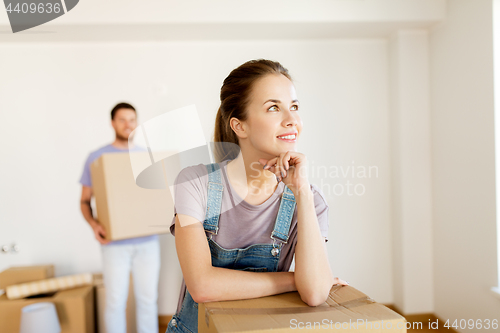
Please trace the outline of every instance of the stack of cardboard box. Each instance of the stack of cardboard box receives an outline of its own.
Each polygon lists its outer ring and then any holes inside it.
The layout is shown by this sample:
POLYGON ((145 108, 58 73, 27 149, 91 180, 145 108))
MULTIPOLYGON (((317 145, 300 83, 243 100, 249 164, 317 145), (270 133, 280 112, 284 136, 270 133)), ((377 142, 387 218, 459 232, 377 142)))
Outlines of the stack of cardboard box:
MULTIPOLYGON (((61 333, 90 333, 94 332, 95 325, 94 320, 94 294, 92 286, 85 286, 34 297, 14 300, 10 300, 4 295, 0 295, 0 332, 5 333, 18 333, 20 329, 21 315, 21 311, 23 307, 31 304, 42 302, 50 302, 55 304, 61 328, 61 333)), ((41 280, 54 277, 54 269, 53 265, 44 265, 40 266, 12 267, 0 273, 0 290, 10 285, 41 280)))

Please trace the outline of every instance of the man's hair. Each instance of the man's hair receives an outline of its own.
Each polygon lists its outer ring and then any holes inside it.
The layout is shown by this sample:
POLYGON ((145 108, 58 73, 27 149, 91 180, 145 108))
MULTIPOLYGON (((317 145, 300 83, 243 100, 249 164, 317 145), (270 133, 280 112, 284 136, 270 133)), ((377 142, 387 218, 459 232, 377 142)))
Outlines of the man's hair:
POLYGON ((122 102, 120 103, 119 103, 115 106, 113 108, 111 112, 111 120, 114 120, 114 117, 116 113, 119 109, 130 109, 137 113, 135 109, 131 104, 123 102, 122 102))

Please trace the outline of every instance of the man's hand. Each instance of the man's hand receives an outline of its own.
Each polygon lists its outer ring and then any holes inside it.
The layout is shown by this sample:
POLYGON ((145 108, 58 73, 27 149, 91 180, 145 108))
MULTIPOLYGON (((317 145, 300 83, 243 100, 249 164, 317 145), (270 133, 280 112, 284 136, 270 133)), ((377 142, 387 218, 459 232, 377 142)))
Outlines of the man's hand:
POLYGON ((92 187, 82 186, 82 192, 80 202, 80 206, 82 214, 85 219, 93 229, 95 237, 99 243, 104 245, 110 243, 110 241, 105 239, 106 232, 103 226, 95 219, 93 217, 92 209, 90 204, 92 195, 92 187))
POLYGON ((110 241, 105 239, 106 233, 106 232, 104 228, 98 221, 94 220, 92 224, 91 222, 91 226, 94 232, 95 237, 99 242, 101 244, 105 245, 111 242, 110 241))

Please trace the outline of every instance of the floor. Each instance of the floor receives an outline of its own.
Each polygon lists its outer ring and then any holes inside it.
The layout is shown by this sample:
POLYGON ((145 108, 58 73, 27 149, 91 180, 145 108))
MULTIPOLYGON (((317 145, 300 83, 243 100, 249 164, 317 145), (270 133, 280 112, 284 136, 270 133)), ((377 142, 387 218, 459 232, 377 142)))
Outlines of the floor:
MULTIPOLYGON (((159 333, 164 333, 166 332, 167 326, 166 324, 164 325, 163 326, 161 322, 160 321, 159 329, 159 333)), ((164 320, 162 321, 168 324, 169 320, 170 322, 171 316, 167 316, 170 318, 161 318, 164 320)), ((163 317, 168 317, 166 316, 165 316, 163 317)))
MULTIPOLYGON (((446 328, 432 329, 427 328, 429 327, 423 327, 422 329, 418 329, 416 328, 407 330, 408 333, 417 333, 415 332, 422 333, 446 333, 444 332, 450 333, 451 331, 446 328)), ((165 331, 161 332, 164 333, 164 332, 165 331)))

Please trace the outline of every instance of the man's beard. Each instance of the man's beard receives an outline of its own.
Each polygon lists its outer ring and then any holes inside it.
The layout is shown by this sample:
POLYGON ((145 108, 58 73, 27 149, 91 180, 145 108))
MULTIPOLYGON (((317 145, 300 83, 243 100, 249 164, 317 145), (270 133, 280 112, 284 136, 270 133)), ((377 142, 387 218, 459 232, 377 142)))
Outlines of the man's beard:
POLYGON ((133 135, 131 134, 127 137, 120 135, 122 134, 116 133, 116 139, 123 141, 128 141, 133 139, 133 135))

